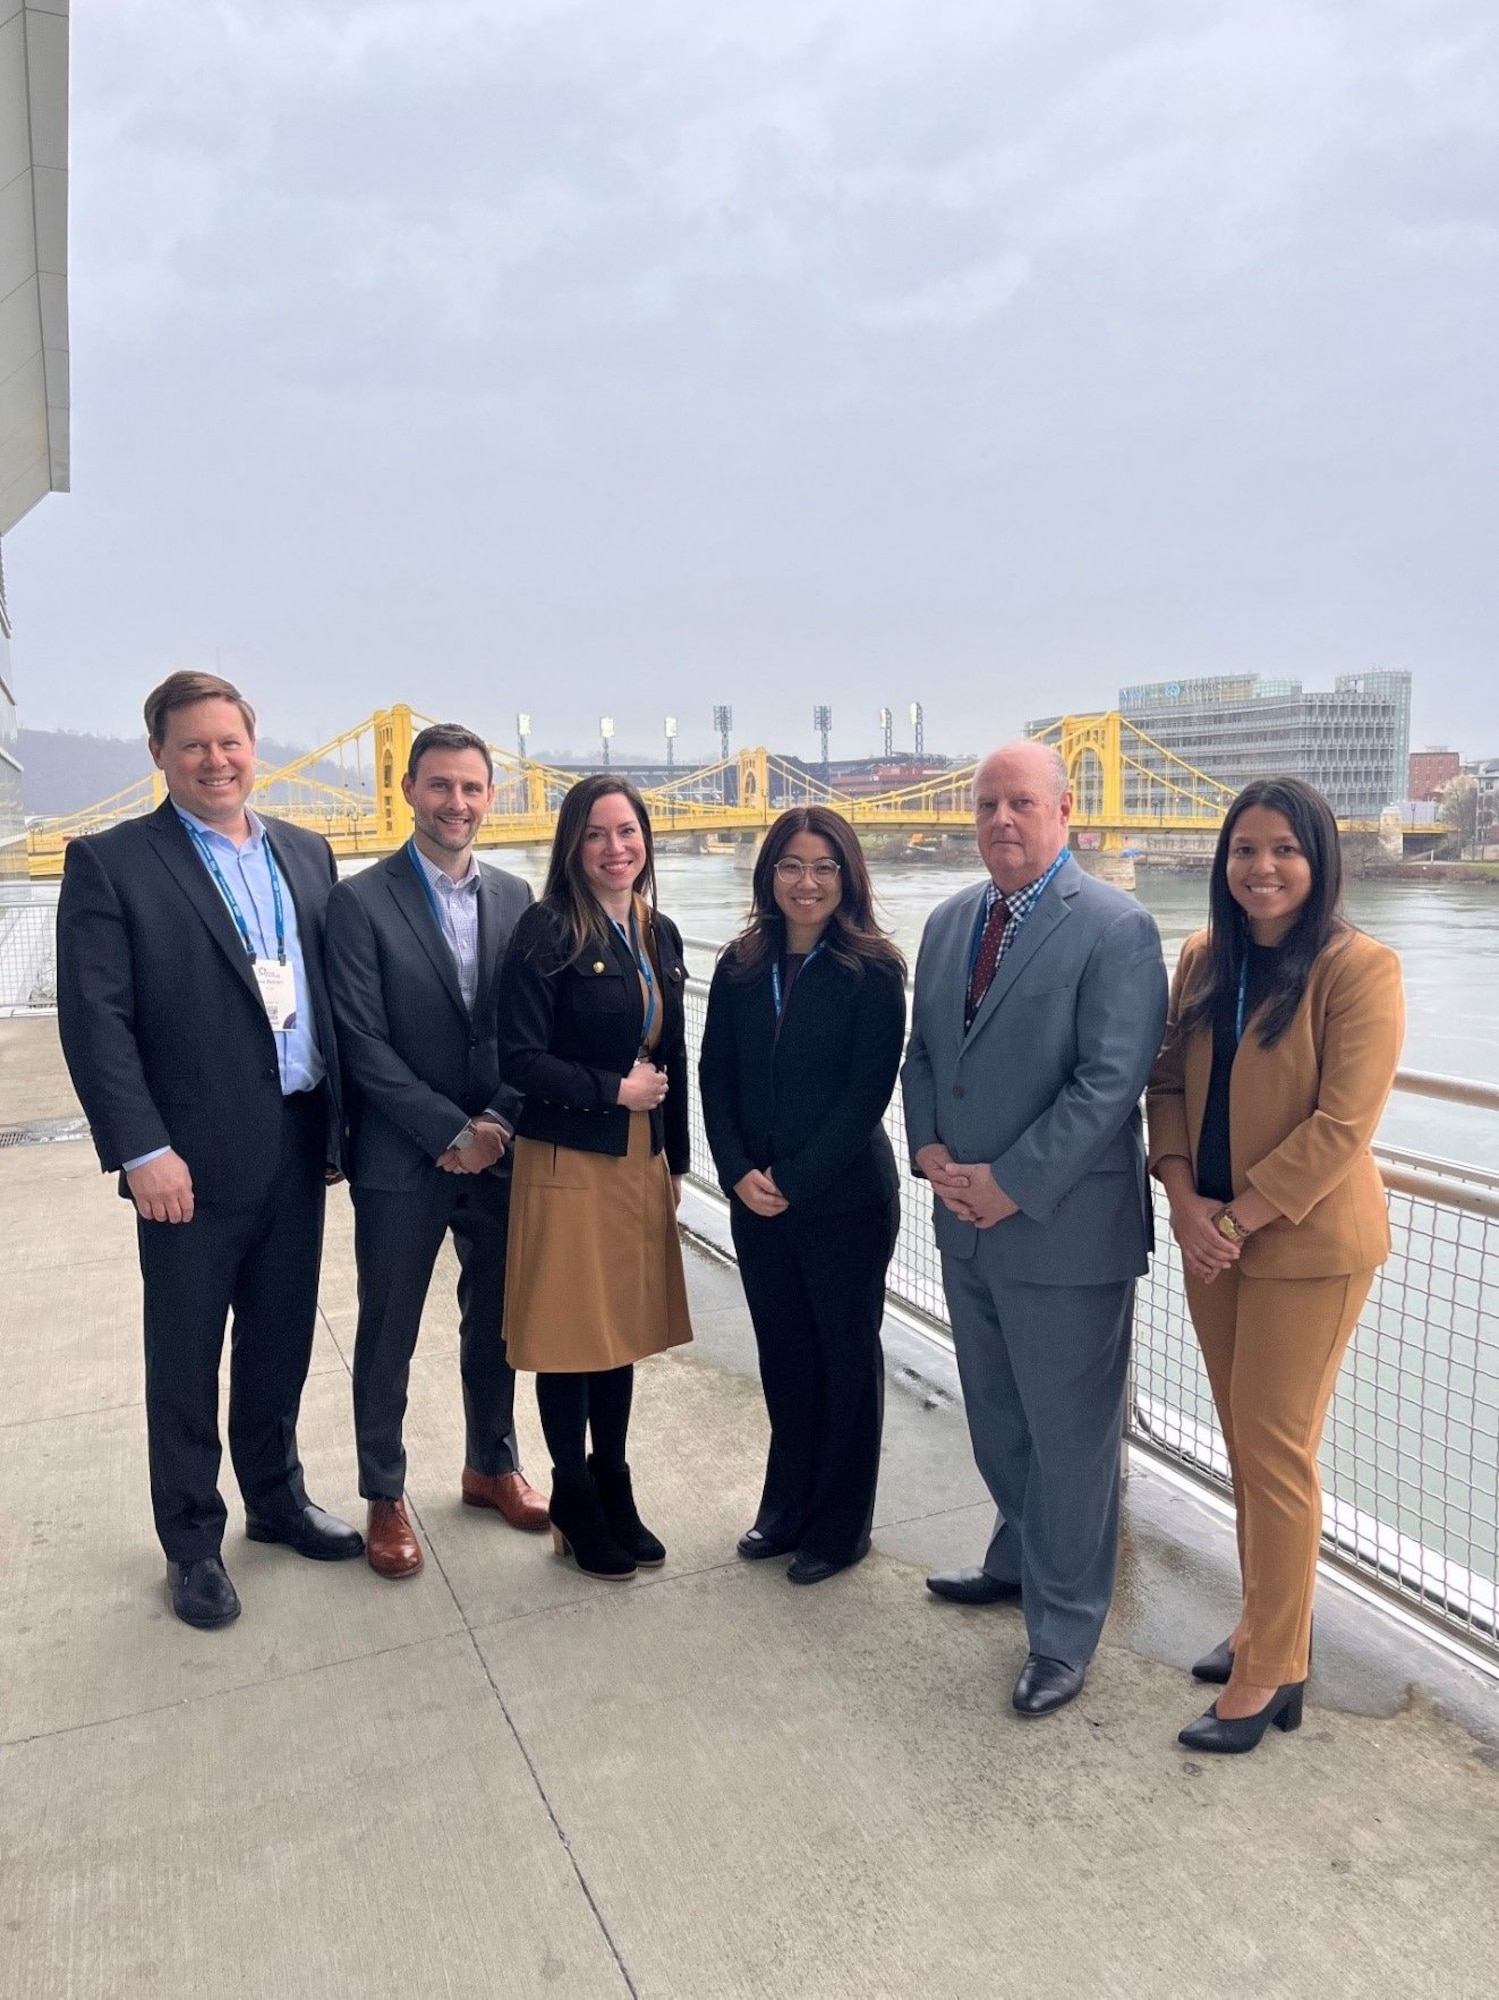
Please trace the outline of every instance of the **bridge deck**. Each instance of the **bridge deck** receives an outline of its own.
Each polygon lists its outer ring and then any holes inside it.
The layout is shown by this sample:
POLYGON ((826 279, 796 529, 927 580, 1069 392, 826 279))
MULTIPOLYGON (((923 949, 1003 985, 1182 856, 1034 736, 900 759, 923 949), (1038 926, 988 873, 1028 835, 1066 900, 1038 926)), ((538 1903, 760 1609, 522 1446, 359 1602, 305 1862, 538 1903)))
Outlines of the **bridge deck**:
MULTIPOLYGON (((986 1523, 942 1355, 897 1332, 877 1552, 862 1568, 810 1592, 731 1555, 754 1504, 765 1432, 735 1273, 703 1254, 690 1259, 697 1346, 642 1370, 633 1461, 672 1558, 656 1577, 613 1588, 584 1581, 532 1539, 455 1504, 462 1440, 450 1285, 436 1287, 411 1381, 411 1494, 430 1553, 419 1579, 390 1586, 359 1564, 322 1568, 230 1535, 227 1554, 247 1609, 226 1633, 193 1634, 166 1613, 147 1505, 132 1227, 81 1141, 0 1149, 0 1390, 9 1438, 0 1466, 0 1607, 9 1660, 0 1702, 0 1787, 7 1802, 0 1992, 42 1996, 421 1996, 710 1996, 930 1994, 1473 1996, 1490 1993, 1499 1940, 1496 1692, 1331 1585, 1322 1591, 1314 1704, 1302 1733, 1218 1765, 1183 1756, 1173 1731, 1202 1704, 1181 1667, 1232 1615, 1228 1536, 1216 1516, 1144 1470, 1132 1473, 1121 1605, 1082 1701, 1052 1723, 1021 1725, 1005 1699, 1025 1645, 1017 1615, 940 1608, 920 1587, 924 1564, 971 1559, 986 1523)), ((316 1358, 302 1436, 316 1498, 355 1518, 348 1382, 353 1292, 347 1203, 335 1196, 316 1358)), ((0 1127, 73 1112, 49 1020, 0 1022, 0 1127)), ((533 1468, 543 1463, 528 1392, 522 1425, 533 1468)))

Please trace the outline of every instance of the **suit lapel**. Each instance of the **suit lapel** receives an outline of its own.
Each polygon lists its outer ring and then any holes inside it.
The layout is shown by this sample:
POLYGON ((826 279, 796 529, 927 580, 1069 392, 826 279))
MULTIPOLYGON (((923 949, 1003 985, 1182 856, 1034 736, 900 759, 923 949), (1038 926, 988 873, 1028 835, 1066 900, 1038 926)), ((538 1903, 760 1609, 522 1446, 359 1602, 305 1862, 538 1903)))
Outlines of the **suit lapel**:
POLYGON ((402 847, 384 863, 387 887, 451 1001, 466 1024, 470 1021, 469 1011, 464 1002, 453 955, 433 913, 423 885, 418 879, 409 851, 402 847))
POLYGON ((261 816, 267 843, 272 851, 294 908, 304 974, 313 1008, 315 1037, 320 1053, 335 1046, 331 1006, 326 990, 321 942, 323 927, 314 898, 316 886, 310 875, 308 858, 274 820, 261 816))
POLYGON ((244 944, 217 887, 203 863, 184 822, 169 799, 145 822, 163 862, 187 897, 235 973, 241 979, 263 1013, 263 1005, 244 944))
POLYGON ((478 925, 479 943, 479 974, 475 1010, 476 1016, 482 1013, 500 962, 504 929, 501 889, 481 864, 480 877, 478 925))
POLYGON ((969 1041, 978 1034, 1000 1006, 1021 973, 1070 914, 1070 900, 1077 890, 1072 868, 1064 867, 1022 924, 1018 934, 1000 962, 994 978, 969 1030, 969 1041))
POLYGON ((950 995, 955 1010, 954 1023, 956 1036, 960 1046, 966 1038, 965 1019, 967 993, 970 973, 969 954, 987 892, 986 884, 965 895, 954 913, 954 922, 943 946, 943 960, 938 975, 940 983, 937 989, 950 995))

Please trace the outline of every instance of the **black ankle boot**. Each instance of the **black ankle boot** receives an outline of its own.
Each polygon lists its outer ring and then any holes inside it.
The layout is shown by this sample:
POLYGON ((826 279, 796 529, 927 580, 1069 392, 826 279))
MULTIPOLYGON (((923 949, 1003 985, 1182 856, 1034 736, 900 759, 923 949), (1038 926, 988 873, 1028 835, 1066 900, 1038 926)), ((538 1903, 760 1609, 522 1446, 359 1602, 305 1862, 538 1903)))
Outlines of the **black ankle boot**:
POLYGON ((1242 1754, 1255 1750, 1272 1723, 1286 1733, 1299 1728, 1303 1718, 1303 1701, 1305 1682, 1282 1685, 1262 1710, 1240 1719, 1218 1717, 1216 1704, 1197 1720, 1179 1732, 1178 1741, 1187 1749, 1214 1754, 1242 1754))
POLYGON ((623 1548, 609 1524, 592 1476, 567 1475, 554 1468, 549 1509, 554 1547, 560 1555, 572 1555, 582 1573, 601 1580, 624 1580, 636 1574, 636 1559, 623 1548))
POLYGON ((629 1466, 623 1463, 613 1466, 602 1463, 594 1453, 588 1462, 608 1526, 617 1542, 631 1555, 639 1566, 656 1567, 665 1563, 665 1546, 642 1524, 635 1505, 629 1466))

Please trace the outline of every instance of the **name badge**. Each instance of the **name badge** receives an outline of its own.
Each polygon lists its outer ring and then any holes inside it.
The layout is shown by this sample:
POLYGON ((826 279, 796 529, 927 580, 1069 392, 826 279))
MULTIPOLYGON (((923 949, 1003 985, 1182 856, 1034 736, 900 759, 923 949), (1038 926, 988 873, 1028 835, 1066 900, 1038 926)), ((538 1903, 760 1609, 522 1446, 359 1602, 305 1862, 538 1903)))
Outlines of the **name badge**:
POLYGON ((252 968, 270 1026, 277 1033, 290 1032, 296 1025, 296 1010, 297 1006, 294 971, 290 962, 283 963, 274 959, 256 958, 252 968))

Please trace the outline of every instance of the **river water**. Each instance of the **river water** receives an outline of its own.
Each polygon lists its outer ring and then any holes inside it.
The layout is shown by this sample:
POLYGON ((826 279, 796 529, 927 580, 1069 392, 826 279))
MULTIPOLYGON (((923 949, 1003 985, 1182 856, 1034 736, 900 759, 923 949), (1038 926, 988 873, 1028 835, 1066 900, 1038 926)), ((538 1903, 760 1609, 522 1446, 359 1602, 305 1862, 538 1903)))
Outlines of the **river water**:
MULTIPOLYGON (((1401 953, 1405 975, 1408 1022, 1404 1066, 1499 1085, 1499 885, 1353 881, 1346 900, 1351 919, 1401 953)), ((657 856, 661 904, 687 937, 722 942, 743 920, 749 897, 749 869, 731 854, 700 854, 665 846, 657 856)), ((1499 1115, 1397 1093, 1387 1111, 1380 1135, 1386 1143, 1499 1173, 1499 1115)), ((872 870, 882 919, 913 964, 926 916, 941 900, 981 878, 978 865, 878 863, 872 870)), ((1182 943, 1205 920, 1206 876, 1140 870, 1138 893, 1160 925, 1168 964, 1173 966, 1182 943)), ((546 849, 491 851, 485 858, 521 875, 539 890, 546 869, 546 849)), ((703 977, 712 969, 706 953, 689 950, 689 966, 703 977)), ((37 887, 31 899, 55 904, 57 890, 37 887)))
MULTIPOLYGON (((1347 906, 1351 919, 1400 953, 1405 973, 1408 1024, 1403 1066, 1499 1085, 1499 887, 1478 884, 1354 881, 1348 887, 1347 906)), ((737 929, 749 901, 749 871, 733 857, 663 848, 657 857, 661 905, 688 937, 723 940, 737 929)), ((1499 1172, 1499 1115, 1396 1093, 1387 1111, 1380 1135, 1386 1143, 1499 1172)), ((979 867, 942 863, 876 865, 872 871, 882 919, 913 965, 925 918, 941 900, 981 878, 979 867)), ((1173 967, 1183 941, 1206 920, 1206 876, 1140 870, 1138 893, 1160 926, 1168 964, 1173 967)), ((538 889, 545 871, 545 850, 525 850, 486 857, 523 875, 538 889)), ((689 967, 703 976, 711 969, 700 953, 688 952, 689 967)))

